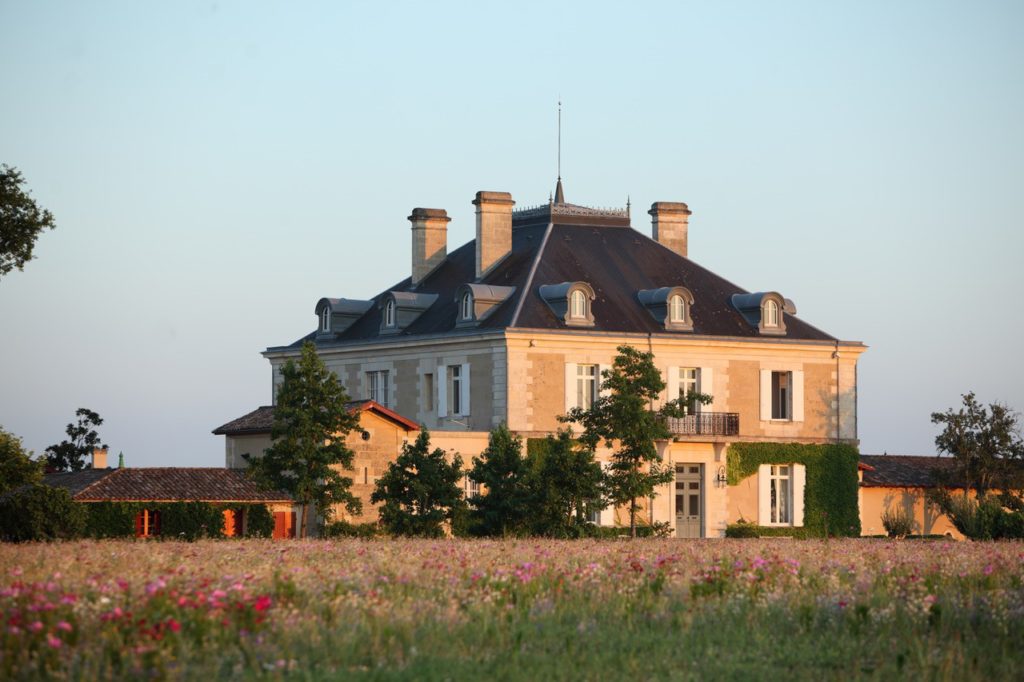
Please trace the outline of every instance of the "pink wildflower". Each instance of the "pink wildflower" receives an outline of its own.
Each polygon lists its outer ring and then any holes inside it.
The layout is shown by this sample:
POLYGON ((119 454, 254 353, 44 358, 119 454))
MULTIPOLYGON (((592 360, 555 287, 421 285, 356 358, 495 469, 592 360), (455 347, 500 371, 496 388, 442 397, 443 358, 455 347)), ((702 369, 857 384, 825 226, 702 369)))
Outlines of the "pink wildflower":
POLYGON ((270 597, 266 595, 261 595, 254 603, 253 607, 255 611, 261 612, 266 610, 270 608, 272 604, 272 601, 270 597))
POLYGON ((37 633, 43 630, 43 623, 40 621, 33 621, 27 628, 32 632, 37 633))
POLYGON ((60 639, 52 635, 48 635, 47 640, 48 645, 52 648, 56 649, 61 647, 63 643, 60 639))
POLYGON ((68 632, 72 631, 73 627, 69 622, 62 620, 57 623, 56 628, 62 631, 68 632))

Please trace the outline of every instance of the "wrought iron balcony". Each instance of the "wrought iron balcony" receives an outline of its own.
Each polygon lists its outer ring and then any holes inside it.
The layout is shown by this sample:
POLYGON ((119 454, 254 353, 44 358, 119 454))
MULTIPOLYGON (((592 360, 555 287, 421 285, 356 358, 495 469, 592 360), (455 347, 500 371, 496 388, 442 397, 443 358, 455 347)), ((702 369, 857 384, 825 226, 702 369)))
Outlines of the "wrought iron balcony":
POLYGON ((667 426, 671 434, 675 436, 734 436, 739 434, 739 413, 711 412, 700 412, 680 417, 666 417, 667 426))

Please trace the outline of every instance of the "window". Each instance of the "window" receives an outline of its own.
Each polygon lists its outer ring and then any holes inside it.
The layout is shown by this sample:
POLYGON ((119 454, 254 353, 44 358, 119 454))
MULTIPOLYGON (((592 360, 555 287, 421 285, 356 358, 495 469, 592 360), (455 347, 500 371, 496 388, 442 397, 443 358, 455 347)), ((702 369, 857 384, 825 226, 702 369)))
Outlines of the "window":
POLYGON ((764 305, 764 318, 763 323, 766 328, 775 328, 779 327, 779 307, 777 302, 773 299, 768 299, 764 305))
POLYGON ((325 306, 321 312, 321 332, 330 332, 330 320, 331 312, 329 307, 325 306))
POLYGON ((480 486, 479 482, 472 480, 469 476, 465 476, 465 494, 467 499, 480 494, 480 486))
POLYGON ((467 291, 462 295, 460 305, 460 316, 462 320, 473 320, 473 299, 471 293, 467 291))
POLYGON ((792 488, 791 467, 787 465, 770 465, 769 483, 770 497, 770 512, 769 523, 777 525, 787 525, 791 524, 792 496, 792 488))
POLYGON ((160 535, 160 511, 148 510, 141 510, 136 516, 135 523, 135 533, 136 537, 152 537, 160 535))
POLYGON ((771 418, 774 420, 790 420, 792 417, 792 372, 773 371, 771 374, 771 418))
POLYGON ((576 391, 576 406, 584 410, 590 409, 593 405, 598 395, 600 379, 599 366, 592 364, 577 364, 576 391))
POLYGON ((395 327, 395 304, 394 300, 389 298, 385 304, 384 313, 384 327, 395 327))
POLYGON ((669 323, 686 323, 686 309, 685 302, 682 296, 678 294, 670 296, 669 305, 669 323))
POLYGON ((463 384, 462 365, 453 365, 448 368, 448 378, 451 413, 454 415, 462 415, 464 412, 463 407, 463 384))
POLYGON ((390 370, 380 370, 367 372, 367 379, 369 398, 386 407, 389 407, 389 386, 390 370))
POLYGON ((585 292, 579 289, 574 289, 570 295, 570 319, 583 320, 588 318, 588 305, 587 296, 585 292))
POLYGON ((688 413, 698 410, 696 404, 687 403, 687 396, 700 391, 700 369, 689 367, 679 367, 679 377, 678 398, 684 402, 684 410, 688 413))

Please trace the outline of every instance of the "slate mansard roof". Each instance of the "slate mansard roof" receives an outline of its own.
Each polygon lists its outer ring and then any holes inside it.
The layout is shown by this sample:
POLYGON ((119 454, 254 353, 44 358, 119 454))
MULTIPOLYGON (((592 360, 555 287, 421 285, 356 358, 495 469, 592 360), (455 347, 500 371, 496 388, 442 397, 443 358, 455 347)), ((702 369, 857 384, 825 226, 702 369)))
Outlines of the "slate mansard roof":
MULTIPOLYGON (((413 289, 409 277, 377 295, 366 312, 342 332, 327 338, 313 332, 278 351, 299 346, 308 339, 322 346, 359 342, 381 342, 413 336, 482 332, 506 329, 574 330, 567 328, 540 296, 539 287, 567 282, 587 282, 596 294, 591 308, 595 323, 585 331, 673 336, 700 336, 766 338, 730 303, 733 295, 750 293, 632 228, 627 211, 606 211, 566 203, 513 212, 511 252, 478 281, 475 276, 475 239, 448 253, 446 260, 413 289), (670 332, 637 301, 639 291, 680 286, 688 288, 695 298, 691 311, 693 332, 670 332), (490 314, 473 327, 457 326, 457 292, 460 285, 470 283, 514 288, 514 292, 490 314), (433 304, 398 334, 381 334, 382 304, 390 292, 410 292, 438 294, 433 304)), ((837 339, 790 314, 786 315, 783 339, 833 342, 837 339)))
POLYGON ((88 469, 82 471, 47 474, 43 482, 47 485, 66 488, 76 501, 85 502, 116 501, 194 501, 217 502, 290 502, 291 498, 284 492, 262 490, 241 471, 223 468, 201 468, 165 467, 151 468, 88 469))

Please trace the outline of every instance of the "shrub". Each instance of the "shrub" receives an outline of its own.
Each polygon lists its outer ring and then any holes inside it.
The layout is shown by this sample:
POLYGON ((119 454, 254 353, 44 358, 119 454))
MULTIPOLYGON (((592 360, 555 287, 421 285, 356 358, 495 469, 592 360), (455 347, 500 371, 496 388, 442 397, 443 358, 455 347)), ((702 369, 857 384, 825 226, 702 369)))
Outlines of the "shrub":
POLYGON ((786 537, 800 539, 805 539, 809 537, 817 537, 805 527, 786 527, 762 526, 742 521, 726 526, 726 538, 755 538, 786 537))
POLYGON ((167 503, 156 505, 148 505, 147 508, 155 508, 160 512, 161 524, 160 531, 162 536, 168 539, 179 539, 193 541, 202 538, 223 538, 224 518, 222 508, 206 502, 194 501, 190 502, 167 503))
POLYGON ((884 510, 881 517, 882 523, 888 536, 892 538, 904 538, 908 536, 912 533, 914 525, 913 517, 906 511, 904 507, 898 505, 894 507, 889 507, 884 510))
POLYGON ((274 527, 274 519, 272 514, 265 504, 251 504, 242 506, 245 516, 245 524, 244 533, 245 537, 254 538, 269 538, 272 536, 274 527))
POLYGON ((93 503, 81 503, 85 513, 84 536, 98 539, 111 538, 129 538, 135 536, 135 518, 137 514, 144 506, 138 503, 105 501, 93 503))
POLYGON ((12 491, 0 498, 0 539, 15 542, 38 541, 75 538, 81 534, 85 520, 83 510, 74 502, 66 489, 47 486, 39 483, 33 483, 12 491))
POLYGON ((758 528, 755 524, 749 522, 742 519, 734 524, 729 524, 726 529, 726 538, 754 538, 759 537, 758 528))
POLYGON ((367 539, 377 537, 380 533, 380 529, 377 523, 365 523, 355 524, 344 521, 336 521, 327 525, 324 530, 323 537, 328 538, 336 538, 347 537, 367 539))

